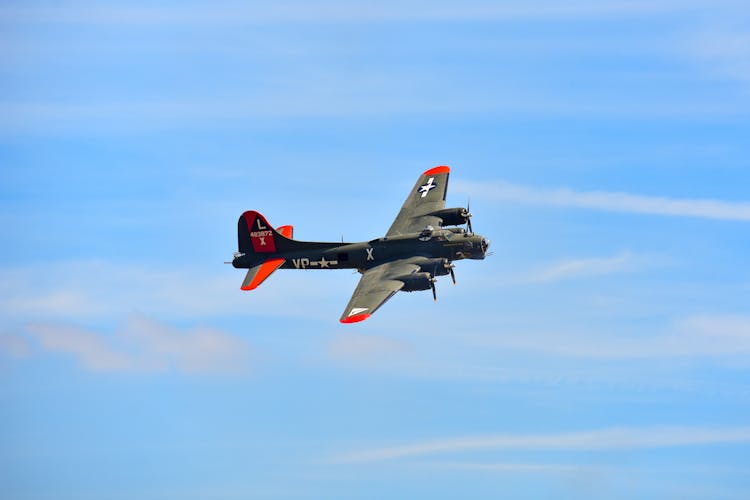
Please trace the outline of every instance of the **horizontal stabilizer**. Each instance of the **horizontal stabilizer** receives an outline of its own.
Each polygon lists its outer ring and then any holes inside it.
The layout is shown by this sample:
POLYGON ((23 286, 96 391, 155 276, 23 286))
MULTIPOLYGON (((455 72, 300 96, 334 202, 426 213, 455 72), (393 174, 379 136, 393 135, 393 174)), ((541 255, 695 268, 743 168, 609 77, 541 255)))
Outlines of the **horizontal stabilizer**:
POLYGON ((282 258, 276 258, 267 260, 263 263, 249 269, 241 287, 242 290, 252 290, 256 288, 286 261, 282 258))
POLYGON ((283 225, 285 226, 280 226, 276 229, 281 235, 289 239, 293 239, 293 226, 289 225, 283 225))
MULTIPOLYGON (((245 290, 252 290, 256 288, 262 283, 276 270, 286 261, 282 258, 271 258, 249 269, 240 289, 245 290)), ((293 237, 293 226, 289 225, 277 227, 276 231, 283 236, 290 239, 293 237)))

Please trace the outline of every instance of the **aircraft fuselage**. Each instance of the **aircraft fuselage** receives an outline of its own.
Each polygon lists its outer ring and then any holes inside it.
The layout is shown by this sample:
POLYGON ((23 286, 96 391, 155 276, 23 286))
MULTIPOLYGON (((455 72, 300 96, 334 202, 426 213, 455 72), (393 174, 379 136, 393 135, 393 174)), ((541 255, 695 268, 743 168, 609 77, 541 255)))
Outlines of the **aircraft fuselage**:
MULTIPOLYGON (((386 262, 407 258, 423 259, 427 267, 434 266, 434 259, 441 259, 451 261, 468 258, 483 259, 488 245, 487 240, 480 235, 445 229, 439 229, 434 231, 394 237, 385 237, 365 242, 349 243, 299 242, 298 249, 278 252, 273 257, 286 259, 281 269, 357 269, 363 271, 386 262)), ((238 257, 232 262, 235 268, 249 268, 258 264, 259 260, 248 255, 238 257)))

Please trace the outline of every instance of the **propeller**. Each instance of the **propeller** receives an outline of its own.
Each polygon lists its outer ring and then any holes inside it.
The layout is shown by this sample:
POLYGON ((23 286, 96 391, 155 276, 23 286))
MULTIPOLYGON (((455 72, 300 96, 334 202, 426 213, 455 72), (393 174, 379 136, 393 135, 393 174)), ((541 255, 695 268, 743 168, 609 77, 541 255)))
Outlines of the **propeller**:
POLYGON ((455 274, 454 272, 455 264, 454 264, 446 259, 444 261, 444 266, 449 272, 453 283, 455 286, 456 282, 455 274))
MULTIPOLYGON (((437 282, 437 272, 438 262, 436 261, 434 265, 433 272, 430 279, 430 284, 433 296, 433 300, 436 301, 437 300, 435 283, 437 282)), ((455 286, 456 280, 454 271, 455 265, 447 259, 443 259, 443 267, 449 270, 452 281, 455 286)))
POLYGON ((465 218, 467 226, 467 231, 469 234, 473 234, 473 231, 471 223, 471 218, 473 215, 470 211, 470 197, 467 202, 467 206, 464 210, 461 215, 465 218))
POLYGON ((436 276, 437 274, 437 267, 438 263, 436 261, 434 267, 430 280, 430 284, 433 296, 433 300, 436 301, 437 299, 436 292, 436 288, 435 284, 437 280, 436 276))

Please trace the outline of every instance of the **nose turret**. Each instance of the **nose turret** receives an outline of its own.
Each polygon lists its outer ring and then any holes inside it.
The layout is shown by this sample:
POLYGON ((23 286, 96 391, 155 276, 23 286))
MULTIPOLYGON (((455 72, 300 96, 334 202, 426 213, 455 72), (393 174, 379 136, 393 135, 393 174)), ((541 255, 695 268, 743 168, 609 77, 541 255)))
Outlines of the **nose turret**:
POLYGON ((466 234, 464 237, 463 243, 458 251, 457 250, 455 259, 484 259, 490 244, 489 240, 480 235, 475 234, 471 235, 466 234))
POLYGON ((488 249, 490 245, 490 240, 487 240, 489 239, 483 237, 481 243, 481 245, 482 253, 486 255, 488 249))

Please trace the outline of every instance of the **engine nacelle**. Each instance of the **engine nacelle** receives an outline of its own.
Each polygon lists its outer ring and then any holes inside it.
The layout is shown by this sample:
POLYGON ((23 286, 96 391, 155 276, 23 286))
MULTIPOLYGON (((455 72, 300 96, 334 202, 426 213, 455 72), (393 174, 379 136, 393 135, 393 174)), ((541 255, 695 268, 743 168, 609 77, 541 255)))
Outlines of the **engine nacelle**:
POLYGON ((432 288, 434 281, 434 279, 430 273, 426 272, 419 272, 397 278, 398 280, 404 282, 404 287, 400 290, 408 292, 427 290, 432 288))
POLYGON ((432 212, 428 215, 439 217, 443 221, 442 226, 456 226, 466 224, 471 215, 467 209, 463 208, 448 208, 432 212))
POLYGON ((420 272, 429 274, 434 277, 439 276, 444 276, 448 274, 453 266, 448 259, 442 258, 434 258, 428 259, 426 258, 417 262, 420 266, 420 272))

